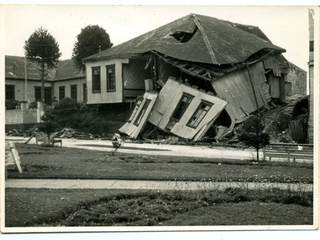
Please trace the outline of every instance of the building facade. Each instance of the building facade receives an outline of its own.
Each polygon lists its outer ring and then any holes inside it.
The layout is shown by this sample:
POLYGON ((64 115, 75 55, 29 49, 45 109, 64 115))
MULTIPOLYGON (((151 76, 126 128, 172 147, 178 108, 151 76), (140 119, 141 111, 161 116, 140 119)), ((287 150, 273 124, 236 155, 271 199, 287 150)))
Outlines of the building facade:
MULTIPOLYGON (((41 100, 41 83, 39 71, 37 65, 22 57, 16 56, 5 56, 5 100, 11 100, 33 102, 41 100)), ((61 60, 59 63, 57 68, 49 71, 45 81, 45 103, 48 105, 52 105, 52 99, 60 100, 66 97, 72 98, 80 102, 86 102, 87 98, 86 81, 85 74, 76 70, 73 66, 73 60, 61 60)))
POLYGON ((314 110, 313 112, 314 104, 314 11, 313 9, 309 9, 309 63, 308 61, 309 69, 309 90, 310 94, 309 99, 309 111, 308 132, 308 139, 310 144, 314 143, 313 142, 314 134, 314 110))

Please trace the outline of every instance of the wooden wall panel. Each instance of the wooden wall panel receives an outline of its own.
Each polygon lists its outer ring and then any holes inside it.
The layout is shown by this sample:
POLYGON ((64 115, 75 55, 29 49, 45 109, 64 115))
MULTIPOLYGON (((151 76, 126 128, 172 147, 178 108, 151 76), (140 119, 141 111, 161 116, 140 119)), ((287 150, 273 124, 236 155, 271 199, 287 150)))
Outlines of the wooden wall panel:
POLYGON ((272 98, 279 98, 280 96, 280 91, 279 87, 280 87, 279 83, 280 79, 279 78, 272 75, 270 75, 268 76, 270 89, 270 94, 272 98))
POLYGON ((148 93, 148 92, 144 94, 143 100, 138 110, 135 115, 132 119, 132 121, 125 123, 119 130, 119 131, 124 133, 135 139, 143 128, 155 103, 158 95, 157 93, 148 93), (144 105, 148 98, 151 101, 149 105, 146 110, 146 111, 141 120, 139 125, 138 126, 134 125, 135 122, 139 115, 139 114, 143 108, 144 105))
POLYGON ((229 103, 226 109, 229 115, 233 117, 237 122, 242 121, 246 115, 250 114, 266 104, 268 101, 267 96, 263 92, 262 85, 266 83, 267 81, 264 74, 263 64, 260 62, 249 66, 250 76, 246 67, 237 71, 232 72, 224 76, 216 81, 212 82, 213 87, 217 93, 218 96, 228 101, 229 103), (255 90, 255 94, 254 94, 251 83, 251 79, 255 90))
POLYGON ((86 63, 86 69, 87 89, 88 99, 87 103, 90 104, 116 103, 123 102, 123 89, 122 68, 123 64, 129 62, 129 59, 109 59, 111 60, 106 60, 95 62, 90 62, 86 63), (107 92, 106 81, 106 65, 115 65, 116 87, 116 92, 107 92), (96 93, 92 93, 92 67, 100 67, 101 92, 96 93))
POLYGON ((214 118, 220 114, 227 104, 227 102, 212 95, 208 94, 190 86, 183 84, 171 78, 169 78, 165 85, 160 92, 158 98, 154 107, 150 114, 148 121, 153 124, 159 127, 160 129, 165 130, 181 98, 184 93, 194 96, 186 111, 179 121, 172 127, 171 132, 176 135, 185 138, 191 139, 206 125, 214 118), (212 106, 200 123, 196 128, 188 127, 187 125, 190 119, 198 108, 202 101, 205 101, 213 104, 212 106))

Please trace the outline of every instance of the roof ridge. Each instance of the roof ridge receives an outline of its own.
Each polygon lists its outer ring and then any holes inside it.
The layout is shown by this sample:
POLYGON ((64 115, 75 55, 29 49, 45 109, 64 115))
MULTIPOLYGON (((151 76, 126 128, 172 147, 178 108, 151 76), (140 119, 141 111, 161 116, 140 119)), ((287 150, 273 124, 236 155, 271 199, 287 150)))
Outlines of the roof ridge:
POLYGON ((212 64, 217 64, 217 60, 212 48, 212 47, 209 41, 201 24, 198 18, 195 17, 198 15, 194 14, 192 15, 191 15, 194 22, 198 28, 199 29, 204 41, 209 52, 210 57, 212 61, 212 64))

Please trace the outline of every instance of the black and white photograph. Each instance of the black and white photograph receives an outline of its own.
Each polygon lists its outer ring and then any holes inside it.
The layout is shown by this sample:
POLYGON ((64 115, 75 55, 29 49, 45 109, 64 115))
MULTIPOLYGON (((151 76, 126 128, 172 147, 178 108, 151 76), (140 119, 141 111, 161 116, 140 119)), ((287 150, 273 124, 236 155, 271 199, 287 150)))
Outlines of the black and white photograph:
POLYGON ((314 232, 319 230, 319 126, 319 5, 140 5, 102 4, 101 5, 0 4, 1 29, 1 113, 1 235, 21 233, 90 233, 163 232, 186 233, 220 231, 250 231, 263 234, 269 230, 297 231, 300 240, 307 232, 314 232))

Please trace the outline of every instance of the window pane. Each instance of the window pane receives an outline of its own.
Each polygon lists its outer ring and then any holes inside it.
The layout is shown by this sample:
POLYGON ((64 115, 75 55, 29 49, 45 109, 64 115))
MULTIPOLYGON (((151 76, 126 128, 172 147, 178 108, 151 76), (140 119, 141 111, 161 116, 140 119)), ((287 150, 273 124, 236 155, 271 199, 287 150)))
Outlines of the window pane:
POLYGON ((174 119, 179 120, 181 119, 187 109, 193 98, 193 96, 184 94, 181 99, 173 115, 172 116, 174 119))
POLYGON ((35 87, 35 101, 40 101, 41 99, 41 87, 35 87))
MULTIPOLYGON (((44 103, 48 104, 46 105, 51 105, 52 103, 52 88, 50 87, 45 87, 44 90, 44 103)), ((37 86, 35 88, 35 101, 39 101, 43 100, 41 98, 41 87, 37 86)))
POLYGON ((309 52, 314 52, 314 41, 309 41, 309 52))
POLYGON ((136 114, 142 102, 142 99, 138 99, 138 100, 132 113, 128 121, 132 121, 132 120, 136 114))
POLYGON ((152 100, 147 99, 146 100, 140 112, 139 113, 139 114, 134 123, 135 126, 139 126, 139 124, 140 124, 143 117, 144 116, 147 109, 151 101, 152 100))
POLYGON ((100 67, 94 67, 96 68, 92 68, 92 91, 95 92, 100 92, 100 67))
POLYGON ((71 85, 71 98, 75 99, 76 101, 77 99, 77 85, 71 85))
POLYGON ((65 98, 65 88, 66 87, 63 86, 59 87, 59 100, 63 100, 61 99, 65 98))
POLYGON ((83 83, 83 101, 86 102, 87 100, 87 88, 86 83, 83 83))
POLYGON ((107 81, 107 91, 116 91, 116 87, 115 70, 115 66, 113 65, 109 66, 106 67, 106 71, 107 77, 106 75, 107 81))
POLYGON ((6 93, 5 91, 5 96, 6 100, 13 99, 15 99, 15 85, 5 85, 5 89, 6 93))
POLYGON ((45 97, 44 101, 47 105, 51 106, 52 104, 52 88, 50 87, 45 87, 44 96, 45 97))
POLYGON ((187 125, 191 127, 196 128, 200 123, 206 115, 207 113, 210 109, 212 105, 212 104, 202 102, 199 106, 194 114, 189 121, 187 125))

